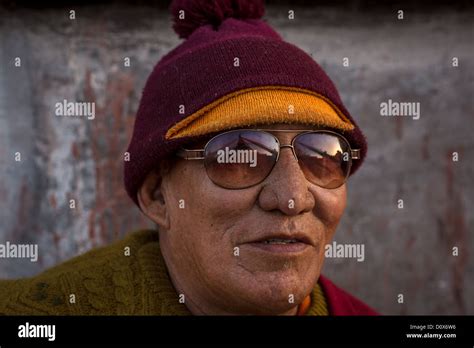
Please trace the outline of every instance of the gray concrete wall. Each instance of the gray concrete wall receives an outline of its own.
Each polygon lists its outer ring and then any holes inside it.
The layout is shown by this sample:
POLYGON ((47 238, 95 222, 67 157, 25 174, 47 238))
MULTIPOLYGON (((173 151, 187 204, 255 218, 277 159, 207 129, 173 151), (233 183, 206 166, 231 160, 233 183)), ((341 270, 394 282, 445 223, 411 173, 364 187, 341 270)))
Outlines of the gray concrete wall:
MULTIPOLYGON (((338 243, 360 243, 365 245, 365 259, 363 263, 352 259, 327 259, 323 272, 339 285, 361 298, 384 314, 474 314, 474 290, 473 229, 474 225, 473 152, 474 147, 473 82, 473 9, 458 11, 447 7, 431 9, 429 14, 420 9, 406 9, 403 20, 397 20, 396 8, 352 10, 342 7, 297 7, 268 5, 266 18, 286 39, 310 53, 326 70, 338 87, 345 103, 368 137, 369 151, 365 164, 349 183, 348 207, 336 235, 338 243), (389 100, 421 103, 421 119, 380 116, 380 103, 389 100), (287 20, 288 9, 295 10, 295 21, 287 20), (452 57, 459 57, 459 67, 452 67, 452 57), (459 152, 459 161, 452 162, 452 152, 459 152), (459 247, 459 256, 453 256, 452 247, 459 247), (404 209, 397 208, 398 199, 403 199, 404 209), (343 57, 349 58, 349 67, 343 66, 343 57), (398 294, 404 294, 404 303, 398 303, 398 294)), ((30 276, 93 247, 106 244, 135 229, 151 226, 129 200, 122 186, 122 156, 128 144, 142 88, 155 62, 179 42, 171 27, 167 11, 126 5, 76 7, 76 20, 69 20, 69 8, 0 10, 0 193, 0 242, 35 243, 39 244, 39 260, 35 263, 25 260, 0 259, 0 278, 12 278, 30 276), (55 117, 54 104, 62 99, 95 101, 97 117, 93 120, 55 117), (123 67, 123 57, 131 57, 131 67, 123 67), (69 199, 76 199, 76 209, 69 209, 69 199), (15 57, 21 57, 21 67, 15 67, 15 57), (21 152, 21 162, 15 161, 15 152, 21 152)))

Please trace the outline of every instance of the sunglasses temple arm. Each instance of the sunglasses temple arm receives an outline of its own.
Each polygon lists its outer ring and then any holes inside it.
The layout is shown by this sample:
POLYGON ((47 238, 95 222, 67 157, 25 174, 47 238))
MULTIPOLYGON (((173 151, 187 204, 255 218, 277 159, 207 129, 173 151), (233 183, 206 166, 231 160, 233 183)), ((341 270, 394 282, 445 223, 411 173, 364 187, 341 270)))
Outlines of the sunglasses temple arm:
POLYGON ((186 160, 200 160, 204 159, 204 149, 195 149, 191 150, 185 149, 181 149, 176 152, 177 156, 178 156, 186 160))
POLYGON ((360 149, 351 149, 350 152, 351 155, 351 159, 358 159, 362 158, 360 156, 360 149))

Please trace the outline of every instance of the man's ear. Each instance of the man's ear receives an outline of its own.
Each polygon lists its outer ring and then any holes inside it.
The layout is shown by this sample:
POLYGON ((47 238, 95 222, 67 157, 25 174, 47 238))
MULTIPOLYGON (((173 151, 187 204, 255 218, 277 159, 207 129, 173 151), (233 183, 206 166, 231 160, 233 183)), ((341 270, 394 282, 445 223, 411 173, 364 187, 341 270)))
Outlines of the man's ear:
POLYGON ((142 185, 138 191, 137 196, 140 208, 145 215, 165 230, 169 229, 169 216, 165 199, 163 193, 162 176, 158 170, 154 170, 148 174, 142 185))

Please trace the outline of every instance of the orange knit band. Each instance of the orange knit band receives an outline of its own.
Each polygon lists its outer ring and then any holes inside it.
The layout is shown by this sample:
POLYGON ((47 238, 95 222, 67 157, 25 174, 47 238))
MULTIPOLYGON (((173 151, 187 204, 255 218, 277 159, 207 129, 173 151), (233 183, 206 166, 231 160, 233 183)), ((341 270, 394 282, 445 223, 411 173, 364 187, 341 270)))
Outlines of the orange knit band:
POLYGON ((311 91, 299 88, 280 86, 264 86, 240 90, 229 94, 209 104, 172 126, 167 132, 165 138, 170 139, 208 134, 237 127, 246 127, 259 124, 289 123, 293 124, 297 123, 319 127, 325 127, 343 131, 353 130, 354 126, 340 110, 328 99, 323 96, 311 91))

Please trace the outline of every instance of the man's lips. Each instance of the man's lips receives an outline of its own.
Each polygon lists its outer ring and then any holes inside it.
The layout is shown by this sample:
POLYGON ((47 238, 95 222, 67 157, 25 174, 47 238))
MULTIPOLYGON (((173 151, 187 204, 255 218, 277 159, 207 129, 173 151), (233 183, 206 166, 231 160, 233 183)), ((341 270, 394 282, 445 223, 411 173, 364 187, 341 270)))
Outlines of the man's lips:
POLYGON ((278 242, 285 243, 301 243, 310 245, 314 245, 311 239, 307 235, 300 233, 293 233, 289 234, 283 233, 269 233, 271 234, 266 234, 251 240, 245 243, 280 243, 278 242))
POLYGON ((300 233, 292 234, 280 234, 268 234, 250 241, 243 243, 253 247, 254 247, 264 251, 275 253, 294 253, 303 251, 309 247, 314 245, 309 237, 305 235, 300 233))

